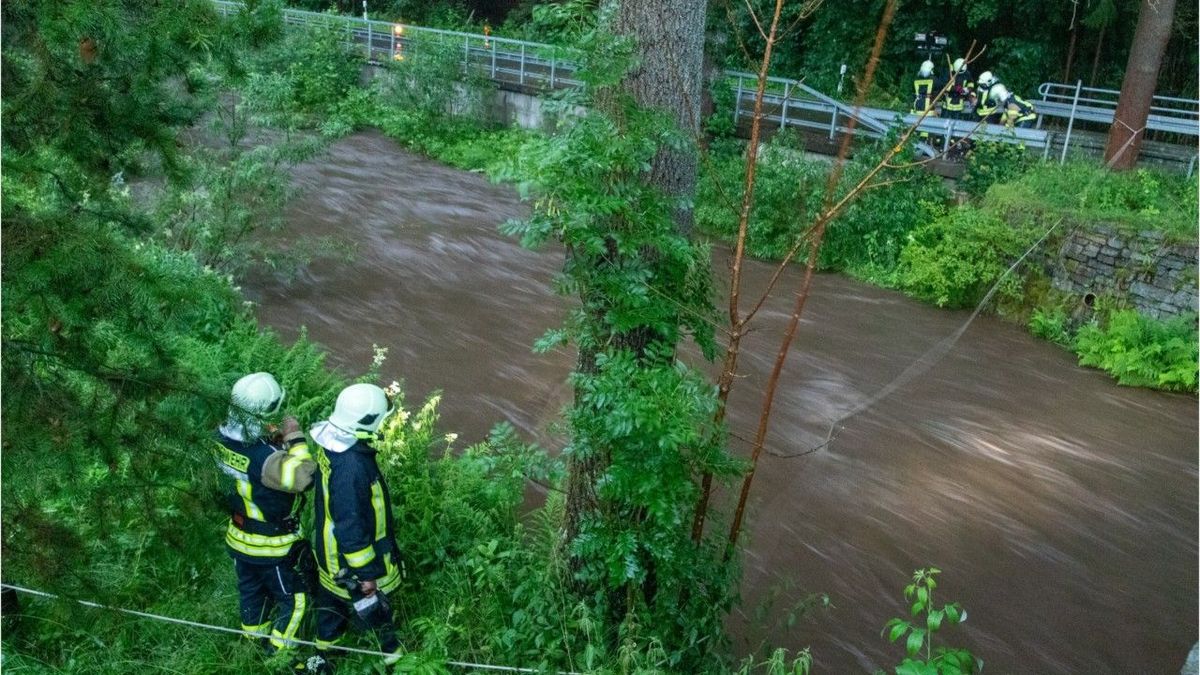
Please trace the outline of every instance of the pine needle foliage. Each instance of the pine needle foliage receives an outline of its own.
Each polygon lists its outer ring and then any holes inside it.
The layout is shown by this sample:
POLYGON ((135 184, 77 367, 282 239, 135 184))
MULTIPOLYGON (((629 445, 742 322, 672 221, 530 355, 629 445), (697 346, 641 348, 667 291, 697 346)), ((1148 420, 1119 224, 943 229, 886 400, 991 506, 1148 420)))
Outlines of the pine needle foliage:
MULTIPOLYGON (((157 165, 169 192, 183 182, 188 156, 179 132, 213 104, 214 97, 197 74, 220 63, 222 51, 237 46, 207 2, 139 3, 111 1, 5 3, 3 59, 5 83, 2 193, 3 315, 0 367, 3 381, 3 580, 122 606, 176 613, 185 597, 190 619, 222 623, 236 603, 220 533, 225 511, 208 450, 211 431, 226 413, 230 384, 244 373, 269 369, 288 389, 291 412, 314 417, 326 409, 344 378, 325 368, 322 354, 304 339, 286 347, 274 334, 259 330, 228 277, 201 265, 193 251, 154 236, 162 224, 153 214, 137 207, 124 176, 157 165)), ((182 628, 151 629, 63 603, 18 619, 26 628, 5 635, 5 667, 94 672, 128 672, 147 662, 184 672, 213 672, 242 658, 209 641, 188 642, 182 628), (120 657, 98 657, 96 648, 120 657)))

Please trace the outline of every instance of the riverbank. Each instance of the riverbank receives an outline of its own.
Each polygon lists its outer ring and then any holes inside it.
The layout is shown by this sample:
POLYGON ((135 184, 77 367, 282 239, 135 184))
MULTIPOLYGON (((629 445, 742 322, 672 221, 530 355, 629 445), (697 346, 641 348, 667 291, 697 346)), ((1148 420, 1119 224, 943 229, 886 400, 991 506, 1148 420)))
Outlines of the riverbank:
MULTIPOLYGON (((1029 165, 1002 147, 981 149, 971 161, 963 185, 974 195, 965 203, 953 204, 941 180, 917 170, 904 171, 897 184, 869 193, 831 225, 821 255, 821 266, 944 308, 974 307, 995 285, 996 293, 985 308, 1075 353, 1082 365, 1102 368, 1122 384, 1196 392, 1197 383, 1195 184, 1176 177, 1143 170, 1119 176, 1085 164, 1029 165), (1025 263, 1008 273, 1010 264, 1029 253, 1025 263)), ((830 163, 789 152, 787 135, 776 141, 782 151, 764 153, 758 172, 755 210, 750 226, 748 252, 762 259, 779 259, 807 224, 804 214, 820 203, 830 163)), ((395 114, 380 121, 383 131, 403 145, 450 164, 501 181, 517 179, 523 146, 542 142, 542 135, 524 130, 489 129, 458 119, 446 119, 447 133, 415 122, 411 116, 395 114)), ((715 142, 703 162, 695 210, 700 231, 726 242, 736 230, 736 202, 740 200, 743 143, 715 142)), ((850 163, 846 184, 869 167, 873 153, 864 149, 850 163)))
MULTIPOLYGON (((764 644, 813 649, 816 673, 849 673, 889 667, 899 650, 878 635, 887 618, 905 613, 898 587, 914 567, 933 564, 944 570, 941 597, 962 601, 971 616, 952 639, 980 654, 996 672, 1173 672, 1194 641, 1195 401, 1187 396, 1116 387, 1097 371, 1077 368, 1068 353, 1031 337, 1017 324, 981 316, 943 360, 880 404, 847 420, 831 448, 792 459, 824 438, 830 422, 868 399, 963 324, 969 312, 940 309, 838 274, 820 274, 797 345, 753 498, 740 604, 728 620, 735 655, 749 654, 764 644), (1101 625, 1080 625, 1080 616, 1109 616, 1101 625), (833 607, 821 608, 820 593, 828 594, 833 607)), ((563 380, 574 359, 566 352, 532 355, 529 345, 569 308, 552 288, 562 260, 559 251, 530 252, 496 230, 502 220, 525 212, 513 189, 406 152, 375 130, 353 133, 295 172, 298 197, 286 212, 291 237, 320 237, 337 233, 365 243, 356 261, 321 265, 295 281, 264 278, 246 284, 263 322, 287 331, 295 316, 304 316, 311 338, 328 347, 335 363, 362 364, 372 343, 391 347, 382 377, 403 377, 414 399, 442 389, 442 423, 468 445, 501 418, 554 449, 558 413, 573 393, 563 380)), ((754 426, 756 397, 770 370, 771 338, 786 320, 788 300, 783 293, 764 306, 762 328, 747 339, 742 394, 731 401, 730 429, 742 437, 754 426)), ((747 286, 765 285, 772 265, 749 260, 747 286)), ((791 268, 781 283, 793 288, 802 270, 791 268)), ((716 247, 713 269, 725 270, 724 249, 716 247)), ((743 442, 732 436, 734 452, 745 452, 743 442)))

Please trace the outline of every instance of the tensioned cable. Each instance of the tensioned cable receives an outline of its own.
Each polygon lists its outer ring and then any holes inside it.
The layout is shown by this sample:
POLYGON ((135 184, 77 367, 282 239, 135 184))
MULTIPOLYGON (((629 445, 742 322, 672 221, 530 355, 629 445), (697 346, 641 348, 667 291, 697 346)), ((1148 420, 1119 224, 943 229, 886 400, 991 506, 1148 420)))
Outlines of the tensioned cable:
MULTIPOLYGON (((22 593, 51 599, 74 602, 87 607, 117 612, 152 620, 244 636, 251 638, 271 638, 268 634, 216 625, 119 607, 106 605, 82 599, 66 598, 47 592, 6 583, 0 583, 0 587, 22 593)), ((545 673, 545 670, 530 668, 446 660, 444 664, 464 669, 469 669, 516 673, 545 673)), ((329 644, 328 649, 379 657, 384 658, 395 655, 379 651, 329 644)), ((317 647, 315 642, 293 638, 286 640, 290 643, 317 647)), ((584 675, 574 671, 553 671, 560 675, 584 675)))
POLYGON ((1062 223, 1064 218, 1060 217, 1049 229, 1006 269, 991 287, 969 317, 952 333, 936 343, 898 375, 867 399, 853 407, 831 423, 825 439, 819 444, 802 451, 791 453, 782 453, 766 450, 769 455, 780 458, 792 458, 810 454, 828 446, 844 427, 843 423, 858 414, 873 407, 883 399, 888 397, 898 389, 923 374, 946 357, 996 293, 1005 279, 1025 261, 1062 223))

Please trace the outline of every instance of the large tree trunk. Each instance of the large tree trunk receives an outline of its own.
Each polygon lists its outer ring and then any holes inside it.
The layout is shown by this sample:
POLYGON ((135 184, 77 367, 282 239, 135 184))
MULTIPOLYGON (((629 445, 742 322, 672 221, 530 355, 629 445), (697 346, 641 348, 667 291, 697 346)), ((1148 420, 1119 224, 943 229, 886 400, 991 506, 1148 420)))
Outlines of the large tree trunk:
POLYGON ((1150 110, 1156 86, 1158 74, 1170 35, 1175 11, 1175 0, 1142 0, 1139 17, 1122 84, 1120 97, 1113 124, 1110 130, 1104 159, 1115 169, 1130 169, 1136 162, 1145 133, 1144 129, 1150 110))
MULTIPOLYGON (((705 28, 706 0, 621 0, 614 27, 618 34, 631 36, 635 39, 639 66, 628 75, 622 85, 640 106, 655 108, 666 111, 688 138, 697 139, 700 129, 705 28)), ((681 152, 662 151, 652 164, 650 181, 670 195, 686 198, 693 194, 696 182, 697 161, 695 152, 690 149, 681 152)), ((692 223, 691 209, 678 209, 674 217, 682 232, 690 232, 692 223)))
MULTIPOLYGON (((633 37, 639 65, 627 75, 621 86, 640 105, 666 111, 687 137, 694 139, 699 135, 706 0, 620 0, 612 28, 616 33, 633 37)), ((608 466, 607 457, 594 454, 568 461, 566 513, 566 539, 571 542, 580 533, 584 519, 596 512, 599 506, 595 489, 596 481, 608 466)), ((666 193, 684 199, 692 197, 696 186, 697 160, 693 147, 681 151, 661 150, 650 165, 649 180, 666 193)), ((654 337, 648 330, 636 330, 613 338, 612 344, 641 352, 654 337)), ((690 233, 692 225, 691 208, 679 207, 673 215, 681 232, 690 233)), ((594 372, 595 353, 582 349, 576 366, 583 372, 594 372)))

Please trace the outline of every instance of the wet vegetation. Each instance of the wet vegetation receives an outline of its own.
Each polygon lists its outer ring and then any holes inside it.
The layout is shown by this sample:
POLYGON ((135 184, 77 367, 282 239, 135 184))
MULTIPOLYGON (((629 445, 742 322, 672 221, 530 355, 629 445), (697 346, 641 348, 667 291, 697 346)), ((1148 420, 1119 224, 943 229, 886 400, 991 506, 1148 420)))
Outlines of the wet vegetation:
MULTIPOLYGON (((658 148, 683 143, 657 115, 622 99, 606 112, 590 112, 557 137, 490 128, 480 117, 488 86, 467 78, 453 115, 429 91, 458 67, 450 57, 399 63, 367 87, 358 86, 358 60, 332 34, 284 32, 278 6, 263 1, 225 22, 204 1, 161 4, 72 0, 5 4, 3 65, 6 82, 3 194, 4 580, 62 595, 62 601, 22 597, 23 609, 4 618, 3 666, 13 672, 254 672, 287 666, 233 636, 75 605, 74 597, 220 626, 232 625, 237 589, 220 537, 226 513, 205 443, 226 409, 229 383, 247 371, 270 369, 288 391, 288 412, 307 422, 326 414, 340 385, 376 376, 385 351, 356 373, 330 370, 320 349, 303 338, 289 345, 258 325, 235 284, 251 265, 280 266, 260 237, 281 227, 290 166, 318 156, 324 143, 363 126, 376 126, 405 145, 453 164, 512 182, 538 202, 532 218, 508 229, 531 245, 557 239, 580 253, 557 283, 584 300, 538 343, 543 350, 568 342, 596 348, 593 367, 574 376, 578 402, 567 414, 575 453, 610 452, 603 515, 587 520, 572 542, 562 538, 566 466, 500 424, 485 443, 462 449, 437 423, 437 398, 407 405, 386 428, 380 462, 397 496, 397 534, 407 567, 399 611, 407 672, 444 672, 453 660, 585 672, 808 672, 812 656, 765 648, 741 661, 732 658, 721 619, 737 600, 738 567, 721 537, 693 541, 688 530, 700 472, 730 480, 746 467, 726 453, 712 383, 674 359, 674 347, 686 339, 714 353, 707 243, 690 242, 671 226, 672 202, 640 178, 658 148), (630 326, 651 326, 655 335, 636 351, 608 348, 630 326), (544 506, 522 507, 528 478, 554 486, 544 506), (613 249, 660 255, 607 266, 613 249), (611 218, 624 223, 615 243, 599 233, 611 218)), ((951 307, 975 304, 1038 233, 1006 226, 997 213, 1016 190, 1042 189, 1034 169, 992 186, 972 208, 950 207, 942 183, 915 168, 859 201, 832 223, 820 264, 951 307)), ((1195 324, 1177 321, 1163 328, 1115 308, 1107 320, 1051 335, 1129 383, 1195 390, 1195 324)), ((816 208, 828 165, 807 159, 783 137, 764 156, 749 250, 778 258, 796 234, 798 203, 816 208)), ((888 638, 907 642, 899 672, 973 672, 971 654, 934 644, 934 634, 966 617, 955 604, 933 605, 934 570, 920 572, 906 592, 912 615, 888 624, 888 638)), ((731 236, 731 223, 715 203, 738 199, 739 146, 722 139, 703 160, 696 223, 715 240, 731 236)), ((1081 193, 1093 208, 1143 217, 1196 195, 1152 173, 1081 193)), ((628 64, 620 43, 594 30, 592 47, 613 61, 597 62, 595 87, 612 86, 628 64)), ((314 242, 288 256, 299 264, 336 252, 333 243, 314 242)), ((1042 195, 1047 210, 1068 208, 1069 183, 1042 195)), ((875 149, 864 149, 845 175, 847 185, 867 170, 875 149)), ((377 672, 372 659, 351 655, 338 672, 377 672)))

